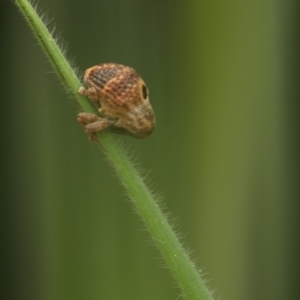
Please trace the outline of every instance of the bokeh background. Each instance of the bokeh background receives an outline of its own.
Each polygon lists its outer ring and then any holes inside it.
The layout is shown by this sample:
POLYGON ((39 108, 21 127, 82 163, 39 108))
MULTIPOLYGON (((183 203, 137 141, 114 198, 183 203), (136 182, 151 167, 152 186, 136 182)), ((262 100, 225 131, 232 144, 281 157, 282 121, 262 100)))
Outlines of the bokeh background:
MULTIPOLYGON (((156 113, 157 127, 150 139, 138 140, 123 136, 118 137, 130 154, 148 175, 147 180, 164 199, 164 205, 176 221, 177 227, 199 268, 203 271, 211 289, 215 290, 216 299, 228 300, 273 299, 299 299, 299 189, 300 162, 299 158, 300 34, 300 4, 298 0, 208 1, 140 0, 39 0, 39 6, 48 16, 66 42, 69 59, 75 62, 81 72, 93 65, 104 62, 115 62, 132 66, 143 76, 150 90, 150 99, 156 113)), ((1 0, 0 8, 1 40, 1 127, 1 245, 2 299, 42 300, 151 299, 178 299, 180 294, 139 218, 133 210, 105 157, 96 144, 90 143, 76 120, 76 108, 63 89, 24 20, 11 0, 1 0)))

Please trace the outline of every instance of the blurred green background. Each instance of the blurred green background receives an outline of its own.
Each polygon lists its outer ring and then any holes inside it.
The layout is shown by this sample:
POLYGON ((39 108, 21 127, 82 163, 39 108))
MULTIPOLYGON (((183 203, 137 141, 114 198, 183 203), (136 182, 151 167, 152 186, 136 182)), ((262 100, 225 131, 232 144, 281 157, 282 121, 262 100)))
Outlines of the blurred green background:
MULTIPOLYGON (((69 59, 75 62, 81 72, 93 65, 105 62, 118 62, 133 67, 142 75, 150 90, 150 99, 156 113, 157 127, 150 139, 140 140, 123 136, 118 137, 147 174, 147 180, 153 189, 163 197, 166 210, 171 212, 179 231, 199 268, 203 271, 211 289, 215 290, 216 299, 230 300, 271 299, 299 299, 299 194, 299 167, 300 25, 300 4, 298 0, 208 1, 110 0, 39 0, 39 8, 48 15, 67 44, 69 59)), ((1 261, 3 299, 41 300, 154 299, 178 299, 180 293, 148 235, 98 145, 88 142, 87 137, 76 121, 77 110, 63 89, 24 20, 10 0, 2 0, 0 5, 1 55, 1 188, 1 261)))

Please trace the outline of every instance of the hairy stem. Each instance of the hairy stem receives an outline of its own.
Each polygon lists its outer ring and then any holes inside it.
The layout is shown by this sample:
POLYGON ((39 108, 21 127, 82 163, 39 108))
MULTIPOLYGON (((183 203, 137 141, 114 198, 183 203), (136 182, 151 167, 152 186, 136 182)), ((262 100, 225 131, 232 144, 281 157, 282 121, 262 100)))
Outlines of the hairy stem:
MULTIPOLYGON (((144 222, 152 237, 160 251, 182 291, 186 299, 195 299, 208 300, 213 298, 200 276, 191 260, 182 246, 156 202, 153 196, 130 161, 111 134, 107 131, 98 134, 99 142, 107 155, 116 171, 117 175, 127 191, 137 211, 144 222)), ((53 37, 28 0, 15 0, 16 4, 27 21, 47 56, 65 88, 75 99, 77 104, 82 111, 97 113, 95 108, 90 101, 78 93, 78 89, 81 84, 74 71, 64 56, 53 37)))

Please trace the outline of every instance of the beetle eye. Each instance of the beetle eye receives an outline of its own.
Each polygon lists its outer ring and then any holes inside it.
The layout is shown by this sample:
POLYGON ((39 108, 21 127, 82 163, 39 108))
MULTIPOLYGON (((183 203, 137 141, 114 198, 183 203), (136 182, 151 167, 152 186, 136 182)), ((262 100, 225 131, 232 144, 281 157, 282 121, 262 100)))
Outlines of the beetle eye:
POLYGON ((146 99, 147 99, 148 95, 148 91, 146 86, 144 85, 142 85, 142 90, 143 98, 146 99))

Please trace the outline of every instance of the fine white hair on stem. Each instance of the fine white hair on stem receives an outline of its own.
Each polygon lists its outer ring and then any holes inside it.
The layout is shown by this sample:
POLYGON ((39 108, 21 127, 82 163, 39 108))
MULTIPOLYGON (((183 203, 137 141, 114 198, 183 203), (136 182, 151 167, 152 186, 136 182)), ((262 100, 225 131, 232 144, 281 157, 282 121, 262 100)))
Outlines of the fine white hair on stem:
MULTIPOLYGON (((175 218, 166 208, 166 202, 162 200, 164 199, 160 192, 159 194, 154 187, 153 189, 153 183, 151 184, 148 179, 149 172, 146 172, 140 165, 138 161, 138 157, 135 152, 129 149, 129 145, 124 142, 124 140, 118 139, 119 145, 126 154, 131 163, 134 165, 141 179, 147 187, 151 194, 155 202, 159 207, 161 211, 175 235, 182 245, 187 255, 190 259, 196 270, 197 263, 195 258, 193 258, 193 252, 190 248, 186 246, 185 240, 185 236, 180 229, 179 222, 179 217, 175 218)), ((163 243, 163 241, 156 240, 153 236, 149 237, 148 242, 156 248, 158 243, 163 243)), ((169 270, 170 268, 162 256, 157 256, 156 260, 160 261, 162 266, 163 267, 169 270)), ((126 190, 126 185, 124 193, 126 197, 135 203, 135 199, 132 199, 130 195, 126 190)), ((149 232, 149 228, 145 226, 140 230, 149 232)), ((140 215, 135 205, 133 206, 136 214, 140 215)), ((178 282, 176 280, 173 285, 179 288, 178 282)), ((180 293, 178 297, 179 298, 184 296, 180 293)), ((207 284, 208 279, 203 281, 207 284)), ((199 269, 199 274, 201 273, 199 269)))
POLYGON ((62 33, 57 31, 56 25, 54 23, 54 19, 53 17, 49 17, 49 11, 43 11, 43 10, 39 8, 39 4, 38 1, 31 0, 27 0, 32 6, 38 15, 41 20, 48 30, 52 38, 71 67, 78 78, 82 78, 83 74, 83 72, 79 70, 78 66, 76 64, 74 56, 70 58, 68 54, 69 47, 68 44, 63 37, 62 33))

